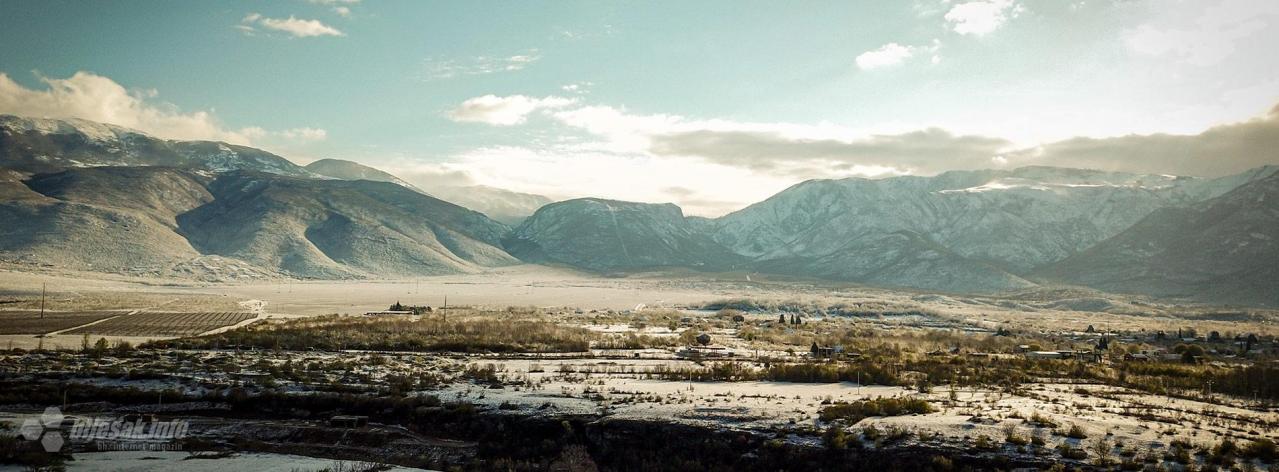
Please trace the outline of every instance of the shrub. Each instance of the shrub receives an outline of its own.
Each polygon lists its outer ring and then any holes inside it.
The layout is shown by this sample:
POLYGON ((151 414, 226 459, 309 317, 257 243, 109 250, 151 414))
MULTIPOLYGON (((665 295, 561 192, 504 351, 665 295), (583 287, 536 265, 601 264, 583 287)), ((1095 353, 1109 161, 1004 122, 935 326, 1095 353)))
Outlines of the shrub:
POLYGON ((819 414, 821 420, 827 422, 838 420, 845 420, 851 423, 856 423, 867 417, 880 416, 899 416, 913 414, 926 414, 934 411, 933 407, 926 400, 915 398, 879 398, 849 403, 835 403, 822 408, 819 414))
POLYGON ((1069 438, 1076 439, 1086 439, 1087 435, 1082 428, 1077 424, 1072 424, 1064 435, 1069 438))
POLYGON ((1279 458, 1279 451, 1273 441, 1264 438, 1252 441, 1242 449, 1241 454, 1244 457, 1258 459, 1267 462, 1271 462, 1279 458))

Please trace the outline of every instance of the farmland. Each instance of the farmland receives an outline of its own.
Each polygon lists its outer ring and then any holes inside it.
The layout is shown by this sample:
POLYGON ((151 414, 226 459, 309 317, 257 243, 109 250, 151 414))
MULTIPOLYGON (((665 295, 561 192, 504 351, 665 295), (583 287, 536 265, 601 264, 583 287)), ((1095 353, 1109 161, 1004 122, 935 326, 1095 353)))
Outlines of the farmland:
POLYGON ((27 335, 44 334, 72 328, 126 313, 121 311, 46 312, 42 317, 39 311, 27 311, 0 311, 0 335, 27 335))
POLYGON ((255 317, 253 313, 235 312, 144 312, 110 319, 103 322, 71 330, 66 334, 85 334, 115 336, 192 336, 218 328, 235 324, 255 317))

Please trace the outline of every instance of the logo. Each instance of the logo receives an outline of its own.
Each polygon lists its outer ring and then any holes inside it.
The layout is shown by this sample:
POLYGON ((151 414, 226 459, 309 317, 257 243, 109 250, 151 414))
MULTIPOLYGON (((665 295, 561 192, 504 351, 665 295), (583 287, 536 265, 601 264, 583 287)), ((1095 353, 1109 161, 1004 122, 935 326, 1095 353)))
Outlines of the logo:
POLYGON ((60 430, 65 417, 57 407, 48 407, 39 418, 26 419, 20 429, 20 435, 25 439, 32 441, 39 441, 47 452, 57 452, 64 446, 65 442, 60 430))
POLYGON ((39 441, 47 452, 59 452, 69 441, 75 443, 94 443, 96 449, 101 451, 114 450, 177 450, 181 447, 175 440, 185 438, 189 428, 189 420, 160 421, 153 417, 138 415, 134 418, 124 417, 101 417, 89 418, 64 416, 58 407, 49 407, 37 418, 26 419, 20 429, 20 436, 30 441, 39 441))

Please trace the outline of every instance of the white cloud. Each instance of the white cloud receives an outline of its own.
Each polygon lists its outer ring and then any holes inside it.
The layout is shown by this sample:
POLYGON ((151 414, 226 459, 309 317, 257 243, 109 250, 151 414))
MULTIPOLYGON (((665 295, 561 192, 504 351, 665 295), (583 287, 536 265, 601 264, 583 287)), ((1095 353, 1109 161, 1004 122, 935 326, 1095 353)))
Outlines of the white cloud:
POLYGON ((884 45, 877 49, 865 52, 857 56, 855 60, 858 67, 863 70, 867 70, 890 66, 894 66, 900 64, 913 55, 913 48, 893 42, 884 45))
POLYGON ((429 80, 441 80, 467 76, 484 75, 502 72, 510 72, 522 70, 536 62, 541 58, 537 50, 531 50, 522 54, 501 57, 479 56, 463 60, 434 58, 426 60, 426 69, 424 79, 429 80))
POLYGON ((795 183, 791 177, 753 172, 747 169, 711 163, 695 158, 672 158, 557 149, 533 149, 525 147, 495 146, 471 150, 453 157, 447 168, 461 171, 479 184, 559 199, 593 196, 643 202, 675 202, 689 215, 718 216, 763 199, 795 183), (697 189, 691 193, 680 189, 697 189), (717 178, 706 179, 709 174, 717 178))
MULTIPOLYGON (((802 179, 937 173, 957 169, 1010 168, 1029 164, 1190 175, 1219 175, 1274 162, 1272 149, 1279 138, 1279 107, 1261 119, 1182 136, 1163 134, 1106 139, 1077 138, 1029 148, 999 136, 956 132, 936 127, 904 125, 877 129, 858 129, 827 123, 744 122, 718 119, 695 119, 673 114, 636 114, 619 107, 558 102, 552 107, 541 107, 537 98, 486 96, 469 100, 476 121, 508 126, 524 122, 527 116, 539 110, 564 129, 558 141, 478 148, 452 156, 447 166, 479 184, 560 198, 594 196, 636 201, 677 203, 692 215, 716 216, 760 200, 802 179)), ((1241 91, 1241 97, 1262 96, 1250 91, 1241 91)))
POLYGON ((1155 19, 1124 32, 1122 36, 1126 46, 1135 53, 1152 56, 1170 56, 1196 66, 1214 66, 1233 54, 1241 41, 1255 37, 1260 33, 1269 32, 1270 40, 1275 39, 1273 26, 1279 19, 1279 2, 1260 1, 1223 0, 1215 2, 1194 3, 1192 7, 1155 19))
POLYGON ((933 54, 931 63, 935 64, 939 62, 940 58, 936 53, 940 50, 941 44, 940 39, 934 39, 930 46, 908 46, 892 42, 885 44, 877 49, 865 52, 857 56, 855 60, 858 67, 863 70, 868 70, 899 65, 917 54, 933 54))
POLYGON ((523 123, 531 113, 541 110, 565 107, 574 103, 574 99, 552 96, 540 98, 517 95, 506 96, 486 95, 469 99, 448 113, 450 119, 460 122, 471 122, 502 126, 507 126, 523 123))
POLYGON ((76 118, 112 124, 138 130, 161 138, 183 140, 213 140, 245 145, 255 145, 255 140, 264 139, 273 143, 287 143, 323 140, 327 134, 322 128, 299 128, 272 132, 259 127, 228 129, 209 111, 182 112, 174 105, 152 101, 159 94, 153 90, 129 90, 109 78, 82 71, 64 79, 39 77, 47 89, 29 89, 14 81, 4 73, 0 73, 0 113, 34 117, 63 119, 76 118))
POLYGON ((323 23, 318 20, 311 20, 299 19, 291 15, 288 19, 281 19, 265 17, 258 13, 250 13, 244 17, 237 27, 247 34, 251 34, 256 31, 255 26, 288 34, 294 37, 343 36, 346 34, 339 30, 323 23))
POLYGON ((992 32, 998 29, 1009 19, 1015 17, 1021 12, 1022 8, 1015 0, 979 0, 954 5, 943 17, 951 24, 953 30, 960 34, 981 36, 992 32))
POLYGON ((344 17, 349 17, 351 13, 351 8, 344 6, 333 6, 333 11, 337 14, 344 17))

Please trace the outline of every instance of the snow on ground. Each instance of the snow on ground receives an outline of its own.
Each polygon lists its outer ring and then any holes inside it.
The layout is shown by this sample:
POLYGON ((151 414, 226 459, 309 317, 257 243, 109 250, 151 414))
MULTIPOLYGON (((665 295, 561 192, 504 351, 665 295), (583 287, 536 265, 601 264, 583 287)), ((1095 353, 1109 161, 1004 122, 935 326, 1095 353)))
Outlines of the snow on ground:
MULTIPOLYGON (((228 457, 192 459, 190 453, 179 451, 112 451, 110 452, 78 453, 73 456, 74 460, 67 462, 66 470, 76 472, 118 471, 123 472, 140 472, 181 470, 191 472, 222 472, 230 470, 250 470, 264 472, 280 472, 333 470, 339 462, 334 460, 293 455, 262 453, 238 453, 228 457)), ((395 467, 387 470, 398 472, 421 471, 425 469, 395 467)), ((15 467, 0 466, 0 471, 23 470, 15 467)))

